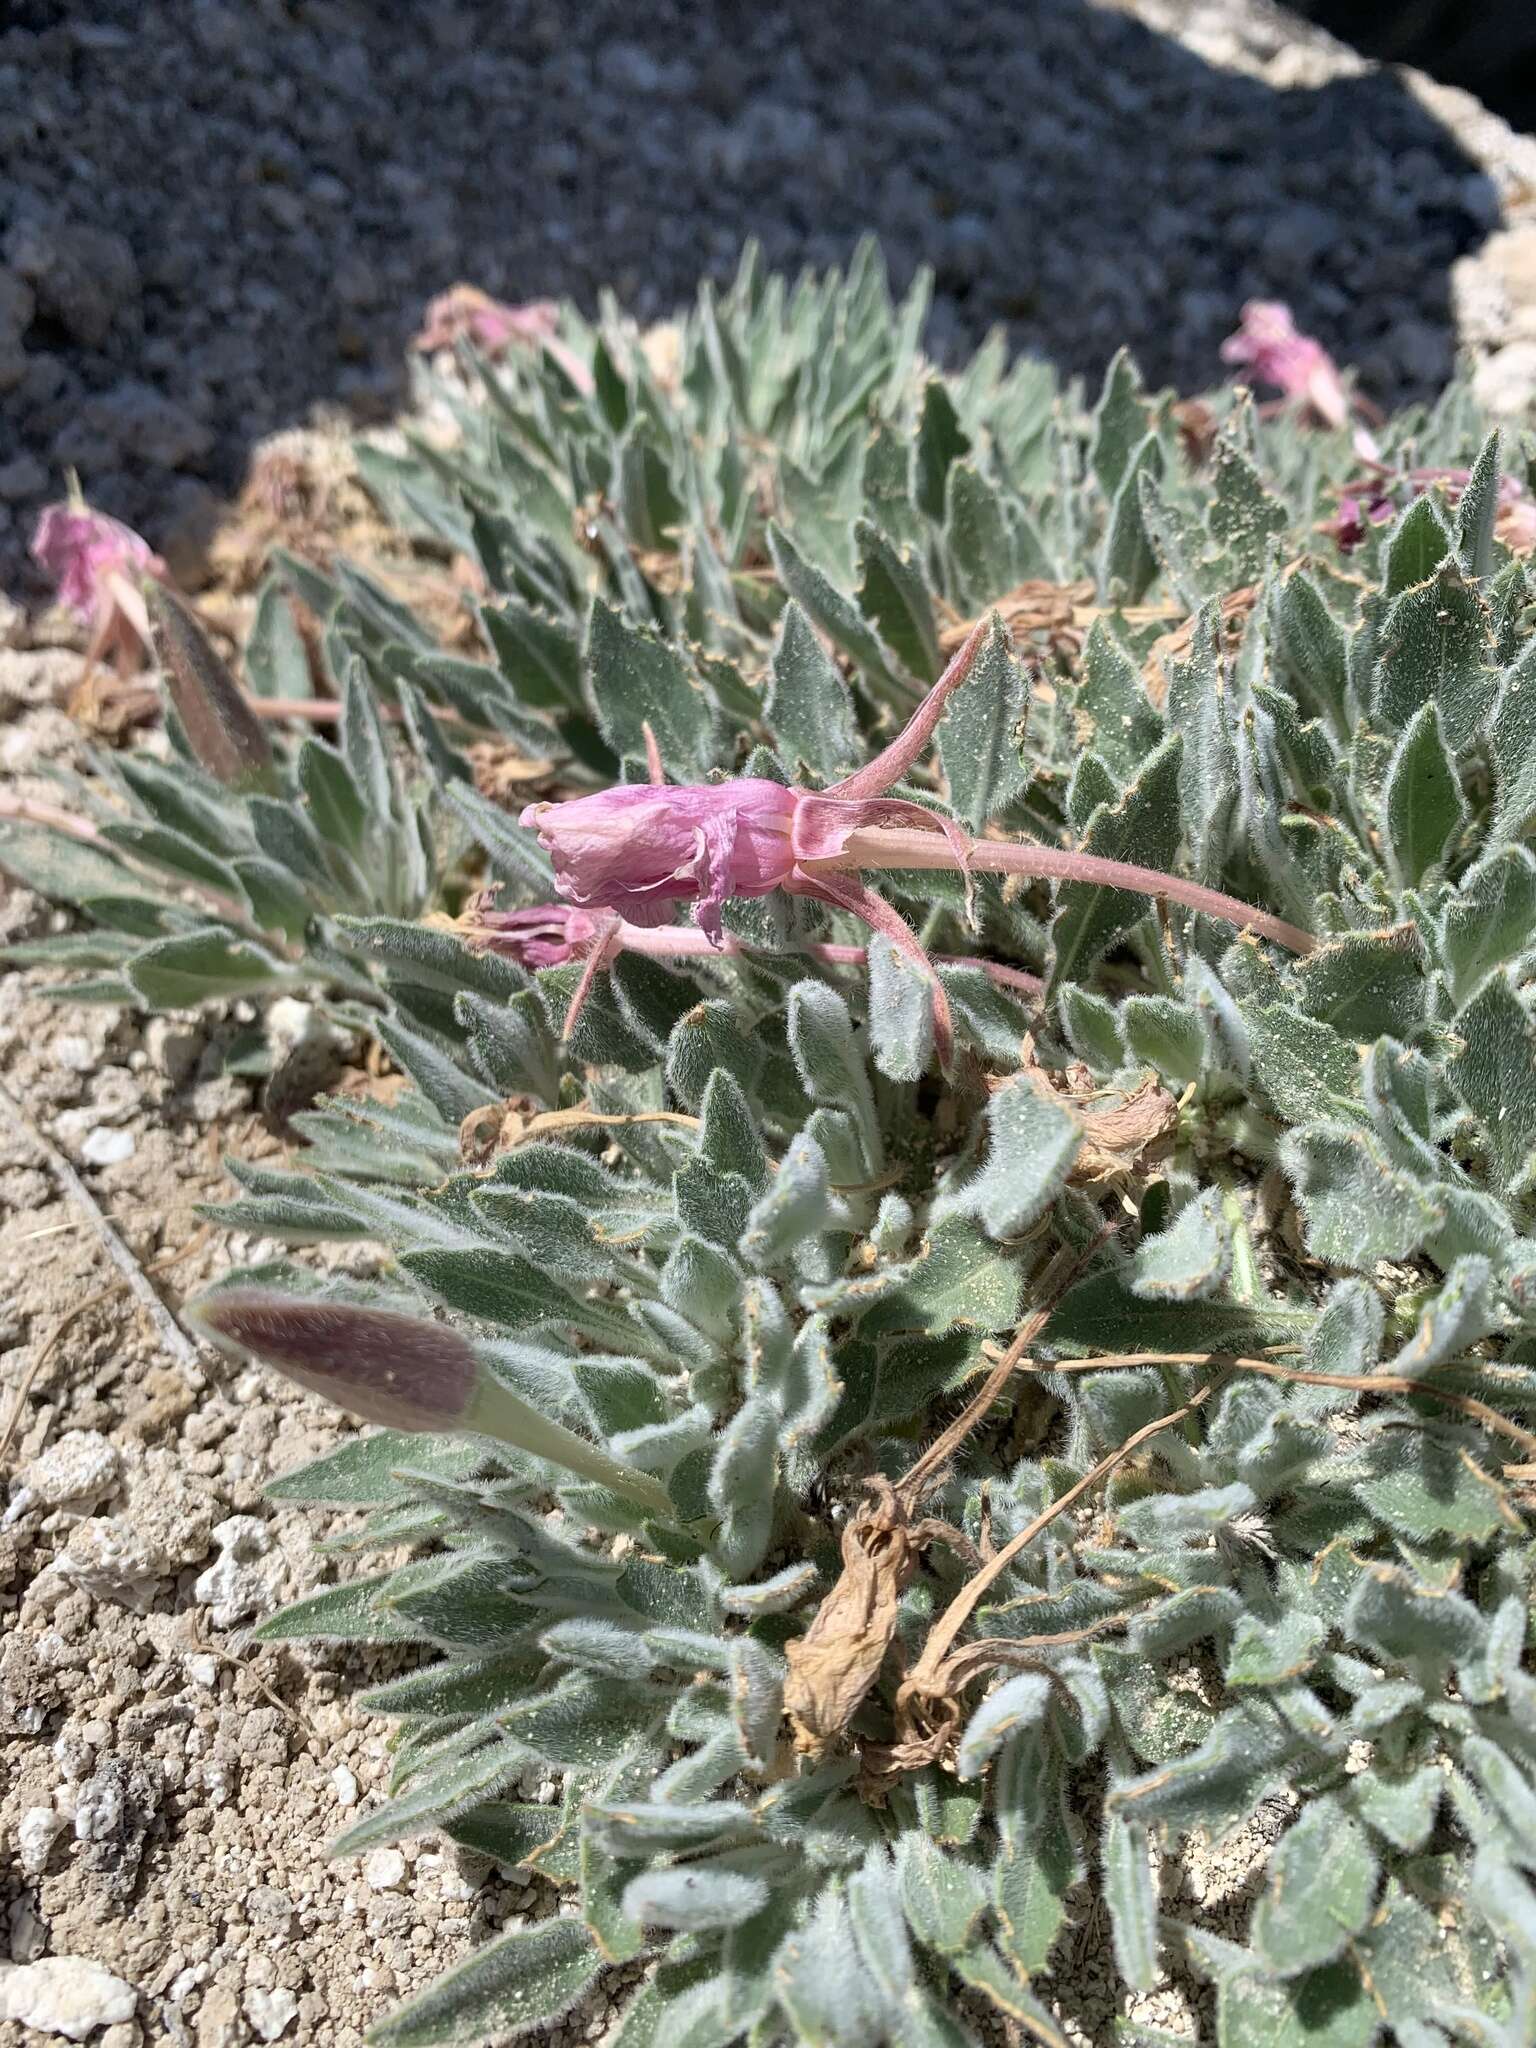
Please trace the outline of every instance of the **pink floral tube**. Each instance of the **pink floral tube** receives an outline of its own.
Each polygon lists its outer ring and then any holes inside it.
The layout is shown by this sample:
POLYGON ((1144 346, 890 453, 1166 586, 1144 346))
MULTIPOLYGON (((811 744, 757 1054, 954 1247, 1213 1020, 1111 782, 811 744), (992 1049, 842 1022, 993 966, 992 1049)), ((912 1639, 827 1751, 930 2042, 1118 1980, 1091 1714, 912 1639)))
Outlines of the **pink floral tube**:
MULTIPOLYGON (((629 785, 568 802, 531 804, 521 816, 551 857, 561 896, 589 914, 604 910, 638 930, 665 925, 673 903, 691 902, 706 946, 722 947, 721 907, 728 897, 764 895, 779 887, 847 911, 883 935, 929 977, 939 1058, 948 1064, 953 1034, 948 999, 916 932, 863 878, 870 870, 951 868, 968 879, 981 870, 1122 888, 1179 903, 1262 935, 1296 953, 1312 949, 1312 935, 1267 912, 1180 877, 1064 849, 969 838, 953 820, 910 800, 885 794, 927 748, 951 694, 966 680, 990 626, 983 620, 974 630, 898 736, 866 766, 820 794, 757 778, 739 778, 713 785, 667 786, 653 753, 651 785, 629 785)), ((593 950, 572 1011, 577 1011, 603 956, 593 950)))

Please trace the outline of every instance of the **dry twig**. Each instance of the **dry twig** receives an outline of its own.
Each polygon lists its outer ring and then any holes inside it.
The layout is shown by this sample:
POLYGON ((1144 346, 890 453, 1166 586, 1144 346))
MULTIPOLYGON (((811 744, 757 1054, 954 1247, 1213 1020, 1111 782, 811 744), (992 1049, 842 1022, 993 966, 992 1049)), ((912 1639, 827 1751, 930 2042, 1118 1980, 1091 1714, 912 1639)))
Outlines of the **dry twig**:
MULTIPOLYGON (((29 1367, 18 1390, 0 1445, 0 1458, 6 1454, 20 1424, 27 1398, 46 1362, 71 1324, 85 1311, 124 1287, 131 1293, 173 1358, 187 1370, 201 1374, 197 1351, 149 1283, 145 1272, 65 1156, 48 1140, 6 1088, 0 1084, 0 1106, 18 1131, 40 1152, 55 1180, 88 1222, 120 1277, 67 1310, 29 1367)), ((209 1226, 203 1224, 188 1243, 175 1253, 152 1263, 148 1272, 162 1271, 186 1256, 207 1238, 209 1226)))

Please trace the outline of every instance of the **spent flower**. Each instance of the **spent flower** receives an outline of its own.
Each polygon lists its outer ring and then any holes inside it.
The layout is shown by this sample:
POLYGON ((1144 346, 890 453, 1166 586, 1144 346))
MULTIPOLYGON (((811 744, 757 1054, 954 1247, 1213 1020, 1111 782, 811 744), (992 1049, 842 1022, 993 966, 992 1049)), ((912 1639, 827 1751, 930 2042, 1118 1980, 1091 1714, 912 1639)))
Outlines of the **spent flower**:
POLYGON ((108 650, 117 655, 121 666, 135 666, 149 640, 149 623, 141 588, 144 579, 165 577, 165 564, 134 529, 76 499, 44 507, 31 538, 31 556, 53 582, 60 602, 93 631, 88 658, 94 660, 108 650))
POLYGON ((947 1062, 953 1037, 948 1002, 924 948, 903 918, 857 876, 839 871, 854 832, 892 826, 943 834, 955 864, 966 872, 970 842, 951 820, 915 802, 883 794, 915 763, 928 744, 950 697, 970 673, 989 626, 981 620, 891 744, 864 767, 819 793, 747 776, 708 786, 628 785, 564 803, 541 802, 526 807, 520 822, 535 829, 554 861, 557 886, 569 900, 588 909, 605 907, 640 925, 666 922, 672 902, 693 901, 696 924, 718 945, 723 904, 730 896, 760 896, 781 888, 849 912, 891 940, 930 980, 939 1057, 947 1062))
POLYGON ((1328 427, 1343 428, 1349 416, 1350 402, 1336 364, 1321 343, 1297 329, 1291 309, 1284 302, 1252 300, 1243 305, 1239 329, 1220 345, 1223 362, 1250 370, 1257 379, 1278 389, 1287 400, 1304 405, 1328 427))
MULTIPOLYGON (((696 923, 715 947, 721 943, 721 907, 731 895, 764 895, 779 887, 849 913, 882 935, 929 980, 936 1050, 947 1067, 954 1042, 949 1002, 929 954, 904 918, 862 878, 865 869, 953 867, 966 879, 980 869, 1103 883, 1164 896, 1261 932, 1296 952, 1312 947, 1310 934, 1218 892, 1159 872, 1064 850, 972 840, 948 815, 886 793, 924 754, 951 697, 969 675, 989 631, 1006 632, 1000 620, 982 619, 893 740, 863 767, 819 793, 758 778, 737 778, 715 785, 667 786, 652 743, 652 784, 625 786, 572 801, 532 803, 520 816, 553 859, 557 887, 568 900, 590 912, 606 908, 635 926, 664 924, 672 903, 692 901, 696 923)), ((602 961, 601 952, 592 952, 566 1021, 569 1030, 602 961)))
POLYGON ((546 298, 508 306, 473 285, 458 283, 428 302, 421 329, 411 345, 420 353, 434 353, 466 340, 492 360, 501 357, 516 343, 547 350, 581 393, 592 389, 591 371, 558 339, 559 306, 546 298))

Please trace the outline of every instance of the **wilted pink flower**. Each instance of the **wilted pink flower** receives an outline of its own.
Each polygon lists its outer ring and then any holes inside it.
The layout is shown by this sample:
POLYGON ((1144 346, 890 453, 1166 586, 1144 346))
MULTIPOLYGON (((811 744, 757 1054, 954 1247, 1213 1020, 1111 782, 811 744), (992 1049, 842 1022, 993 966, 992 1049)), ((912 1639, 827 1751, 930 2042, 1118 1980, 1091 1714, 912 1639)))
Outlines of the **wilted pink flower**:
MULTIPOLYGON (((760 896, 780 887, 848 911, 884 935, 929 976, 937 1047, 946 1063, 953 1037, 947 999, 922 944, 896 911, 840 862, 855 831, 898 826, 944 835, 956 866, 968 874, 970 842, 954 822, 914 802, 882 794, 912 767, 931 739, 949 697, 974 665, 988 626, 980 622, 898 736, 867 766, 819 794, 756 778, 739 778, 716 785, 665 786, 653 744, 651 785, 628 785, 568 802, 531 804, 521 816, 553 858, 558 888, 571 902, 589 909, 607 908, 636 926, 664 924, 672 901, 693 901, 695 921, 715 946, 721 944, 721 909, 728 896, 760 896)), ((583 999, 601 956, 592 954, 574 1007, 583 999)))
MULTIPOLYGON (((1396 517, 1400 504, 1410 502, 1431 487, 1439 487, 1449 508, 1458 507, 1472 476, 1468 468, 1419 468, 1394 472, 1378 460, 1373 466, 1375 473, 1346 487, 1340 498, 1338 515, 1320 530, 1331 533, 1342 551, 1349 552, 1363 542, 1371 525, 1380 525, 1396 517)), ((1536 505, 1520 477, 1506 473, 1500 477, 1494 534, 1512 553, 1523 554, 1536 549, 1536 505)))
POLYGON ((31 539, 31 556, 54 582, 59 599, 86 624, 95 620, 116 595, 111 586, 112 577, 132 578, 164 575, 164 565, 141 536, 122 523, 83 504, 56 503, 43 508, 31 539))
POLYGON ((564 903, 533 906, 505 912, 495 910, 487 894, 469 905, 466 914, 467 935, 473 948, 511 958, 527 968, 538 969, 565 964, 573 959, 585 957, 613 921, 564 903))
POLYGON ((1297 330, 1290 308, 1282 302, 1252 300, 1243 305, 1240 328, 1221 345, 1222 361, 1251 369, 1256 378, 1279 389, 1287 399, 1309 406, 1325 425, 1340 429, 1348 419, 1349 401, 1336 364, 1321 343, 1297 330))
POLYGON ((611 909, 637 925, 665 923, 675 900, 694 900, 696 923, 718 939, 721 907, 728 896, 761 896, 788 882, 795 863, 790 838, 799 794, 764 778, 740 778, 713 786, 662 787, 634 783, 563 803, 538 802, 525 808, 520 822, 538 831, 541 844, 554 856, 558 888, 576 905, 611 909))
POLYGON ((470 284, 460 283, 428 302, 422 329, 412 344, 419 351, 430 352, 452 346, 463 337, 490 356, 502 353, 512 341, 539 342, 552 338, 558 330, 559 308, 553 300, 535 300, 519 306, 508 306, 470 284))
POLYGON ((1394 516, 1394 509, 1389 497, 1376 493, 1365 499, 1349 494, 1341 497, 1335 518, 1320 529, 1331 534, 1342 552, 1349 553, 1364 544, 1371 526, 1383 524, 1394 516))
MULTIPOLYGON (((472 952, 491 952, 533 969, 564 965, 576 959, 586 963, 569 1003, 565 1032, 571 1033, 598 973, 609 967, 625 951, 657 959, 694 959, 708 955, 750 956, 752 949, 728 932, 714 942, 696 926, 641 926, 609 913, 592 914, 566 904, 543 904, 505 913, 494 910, 491 892, 484 892, 469 904, 459 927, 472 952)), ((942 964, 979 970, 1000 987, 1034 998, 1042 992, 1039 979, 1023 970, 971 955, 935 955, 942 964)), ((810 941, 802 949, 808 956, 833 966, 866 967, 867 948, 843 943, 810 941)))
POLYGON ((588 394, 594 387, 591 372, 558 338, 559 306, 554 300, 542 299, 511 306, 496 300, 476 287, 461 282, 428 303, 422 328, 412 344, 416 350, 427 353, 450 347, 465 338, 489 357, 501 357, 514 341, 547 349, 577 389, 588 394))
POLYGON ((39 518, 30 544, 33 557, 54 582, 61 602, 93 629, 86 656, 87 666, 111 653, 121 674, 138 668, 150 641, 149 621, 141 586, 144 576, 165 577, 165 565, 138 534, 112 517, 96 512, 81 500, 47 506, 39 518))

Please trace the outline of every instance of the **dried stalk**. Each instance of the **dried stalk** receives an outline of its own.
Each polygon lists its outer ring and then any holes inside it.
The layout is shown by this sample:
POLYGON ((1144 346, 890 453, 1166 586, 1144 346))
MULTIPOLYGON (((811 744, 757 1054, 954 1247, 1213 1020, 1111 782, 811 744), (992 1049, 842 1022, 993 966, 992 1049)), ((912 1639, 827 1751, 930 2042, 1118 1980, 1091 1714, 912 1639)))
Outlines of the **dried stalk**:
POLYGON ((872 1481, 871 1494, 845 1525, 841 1540, 842 1572, 803 1636, 785 1647, 789 1670, 783 1702, 799 1750, 816 1756, 842 1736, 877 1679, 894 1637, 900 1600, 928 1543, 938 1539, 955 1546, 956 1532, 937 1519, 913 1520, 920 1499, 982 1420, 1045 1327, 1068 1283, 1115 1229, 1108 1225, 1084 1253, 1054 1258, 1042 1278, 1042 1303, 1022 1322, 1006 1350, 965 1408, 897 1482, 872 1481))
POLYGON ((1460 1411, 1511 1440, 1536 1457, 1536 1435, 1476 1397, 1440 1387, 1429 1381, 1393 1374, 1343 1375, 1285 1366, 1274 1360, 1210 1353, 1121 1353, 1059 1362, 1037 1371, 1070 1372, 1116 1369, 1144 1365, 1173 1365, 1216 1366, 1258 1374, 1269 1378, 1373 1394, 1393 1394, 1429 1397, 1460 1411))
POLYGON ((955 1641, 987 1591, 1041 1532, 1149 1440, 1190 1417, 1211 1397, 1221 1380, 1215 1375, 1184 1404, 1134 1432, 1016 1535, 966 1585, 932 1627, 919 1659, 898 1689, 896 1704, 897 1740, 877 1761, 885 1772, 913 1770, 938 1759, 953 1738, 959 1722, 959 1694, 977 1676, 1000 1663, 1015 1662, 1026 1652, 1083 1640, 1123 1621, 1123 1616, 1108 1617, 1084 1630, 997 1642, 983 1640, 954 1649, 955 1641))

